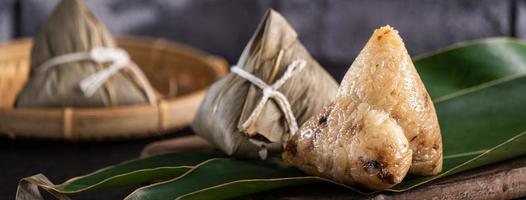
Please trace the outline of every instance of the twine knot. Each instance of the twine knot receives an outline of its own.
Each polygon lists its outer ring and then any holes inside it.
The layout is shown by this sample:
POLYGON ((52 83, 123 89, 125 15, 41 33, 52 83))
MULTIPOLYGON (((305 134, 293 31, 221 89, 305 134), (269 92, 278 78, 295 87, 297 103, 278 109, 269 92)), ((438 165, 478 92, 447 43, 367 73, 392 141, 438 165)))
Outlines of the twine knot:
POLYGON ((286 97, 278 89, 289 79, 296 73, 302 70, 306 67, 306 61, 302 59, 298 59, 289 64, 286 71, 282 77, 277 80, 274 84, 270 85, 266 83, 259 78, 237 66, 233 66, 231 69, 232 72, 249 81, 256 86, 262 90, 262 97, 253 111, 247 119, 242 125, 242 128, 246 130, 253 122, 259 116, 268 100, 271 98, 275 100, 285 116, 286 121, 287 120, 289 128, 291 135, 298 131, 298 125, 295 117, 292 110, 290 103, 286 97))
POLYGON ((92 61, 98 64, 110 63, 109 67, 99 70, 95 73, 90 75, 79 82, 79 86, 81 90, 86 97, 91 97, 108 79, 119 71, 124 68, 129 68, 131 71, 137 78, 142 85, 148 99, 149 103, 154 104, 156 100, 155 96, 151 88, 151 86, 146 77, 140 69, 130 58, 128 54, 125 50, 118 48, 96 47, 87 52, 77 52, 65 54, 49 59, 37 68, 39 73, 43 73, 56 66, 67 63, 88 60, 92 61))

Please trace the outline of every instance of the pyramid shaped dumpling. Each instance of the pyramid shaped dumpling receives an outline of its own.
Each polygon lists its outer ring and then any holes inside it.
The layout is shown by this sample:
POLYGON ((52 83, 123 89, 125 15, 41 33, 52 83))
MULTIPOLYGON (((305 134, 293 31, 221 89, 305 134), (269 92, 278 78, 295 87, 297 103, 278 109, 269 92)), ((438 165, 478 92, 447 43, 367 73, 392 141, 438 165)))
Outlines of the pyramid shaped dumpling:
POLYGON ((152 98, 148 99, 148 94, 154 91, 143 77, 139 77, 128 68, 124 68, 115 73, 100 87, 91 95, 87 96, 80 91, 79 83, 86 78, 104 69, 108 69, 109 63, 102 64, 96 63, 91 60, 77 60, 56 65, 48 70, 42 70, 44 64, 53 59, 61 56, 82 53, 87 53, 96 48, 117 48, 113 37, 103 24, 97 19, 85 4, 84 0, 62 0, 45 22, 34 40, 31 55, 31 73, 29 79, 17 100, 17 106, 22 107, 106 107, 120 105, 126 105, 146 103, 153 103, 152 98))
MULTIPOLYGON (((263 95, 263 90, 235 73, 231 73, 209 87, 207 94, 202 102, 192 125, 193 130, 209 142, 229 155, 246 158, 265 159, 270 156, 281 153, 284 139, 288 138, 291 128, 283 110, 274 99, 267 101, 252 122, 248 120, 258 105, 263 95)), ((239 58, 237 66, 268 84, 273 84, 280 80, 295 61, 301 60, 305 61, 305 67, 287 79, 282 86, 277 89, 287 100, 299 126, 331 102, 338 90, 338 84, 314 59, 299 40, 296 32, 280 14, 273 10, 268 10, 252 38, 239 58)))
POLYGON ((343 79, 336 98, 331 105, 325 108, 323 112, 308 120, 292 138, 287 142, 283 156, 286 161, 308 173, 332 179, 350 185, 362 185, 368 188, 378 190, 388 188, 402 181, 407 173, 418 175, 430 175, 440 173, 442 166, 442 143, 438 122, 433 104, 397 31, 387 26, 376 30, 366 45, 357 57, 343 79))

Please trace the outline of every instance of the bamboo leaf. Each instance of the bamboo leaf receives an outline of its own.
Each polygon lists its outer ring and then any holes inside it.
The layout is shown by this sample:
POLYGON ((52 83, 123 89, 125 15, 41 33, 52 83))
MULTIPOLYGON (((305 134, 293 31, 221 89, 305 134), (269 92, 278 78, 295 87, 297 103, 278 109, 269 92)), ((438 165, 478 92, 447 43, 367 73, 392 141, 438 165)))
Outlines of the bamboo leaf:
POLYGON ((390 190, 395 191, 404 191, 432 180, 477 167, 520 156, 526 154, 526 124, 524 120, 526 116, 526 95, 520 91, 526 91, 526 75, 521 75, 517 77, 505 78, 480 87, 473 88, 466 92, 462 92, 447 96, 435 103, 442 131, 444 150, 444 167, 443 172, 436 176, 419 178, 404 181, 390 190))
POLYGON ((37 186, 45 189, 53 193, 69 194, 98 189, 105 189, 137 184, 156 180, 174 178, 184 173, 196 165, 204 161, 212 158, 225 157, 223 153, 216 151, 198 151, 196 152, 184 152, 172 153, 124 162, 117 165, 108 167, 83 176, 73 178, 59 185, 54 185, 44 176, 40 174, 22 179, 17 194, 17 199, 24 199, 19 197, 21 191, 29 191, 29 187, 33 187, 37 186))
POLYGON ((289 167, 266 162, 254 161, 241 161, 233 159, 212 159, 197 166, 192 170, 176 179, 144 187, 134 192, 126 198, 130 200, 141 199, 154 199, 158 200, 167 199, 177 199, 186 196, 184 199, 219 199, 235 197, 241 195, 290 185, 303 184, 311 181, 303 178, 295 180, 294 177, 301 177, 305 175, 299 171, 289 167), (280 184, 275 181, 286 177, 280 184), (273 184, 264 184, 269 182, 273 182, 273 184))
POLYGON ((432 98, 434 99, 472 87, 492 81, 514 75, 526 73, 526 44, 524 41, 510 38, 491 38, 461 43, 418 56, 413 59, 418 72, 425 84, 427 90, 432 98))

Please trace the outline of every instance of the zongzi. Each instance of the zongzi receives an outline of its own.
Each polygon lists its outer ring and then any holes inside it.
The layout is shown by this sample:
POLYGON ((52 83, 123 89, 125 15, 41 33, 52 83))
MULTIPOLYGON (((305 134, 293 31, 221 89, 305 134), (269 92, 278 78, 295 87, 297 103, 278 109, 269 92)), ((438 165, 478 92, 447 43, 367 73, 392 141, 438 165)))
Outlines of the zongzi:
POLYGON ((142 103, 155 103, 155 96, 152 88, 142 72, 130 59, 126 52, 117 48, 111 35, 89 10, 82 0, 62 0, 51 15, 46 21, 34 41, 31 54, 31 71, 29 79, 17 100, 17 106, 22 107, 94 107, 137 104, 142 103))
POLYGON ((343 79, 335 100, 320 113, 307 121, 296 134, 292 135, 285 147, 284 160, 308 173, 332 179, 350 185, 361 185, 371 189, 380 190, 391 187, 401 181, 407 173, 417 175, 431 175, 439 173, 442 167, 442 142, 437 118, 433 104, 397 31, 388 26, 376 30, 364 48, 357 57, 343 79))
POLYGON ((282 144, 289 134, 296 131, 298 124, 300 125, 330 102, 337 92, 338 84, 311 56, 298 39, 296 33, 281 15, 273 10, 269 10, 240 57, 236 66, 232 68, 232 73, 226 76, 211 86, 199 109, 192 126, 195 131, 213 145, 221 149, 230 156, 265 159, 269 156, 279 154, 283 148, 282 144))

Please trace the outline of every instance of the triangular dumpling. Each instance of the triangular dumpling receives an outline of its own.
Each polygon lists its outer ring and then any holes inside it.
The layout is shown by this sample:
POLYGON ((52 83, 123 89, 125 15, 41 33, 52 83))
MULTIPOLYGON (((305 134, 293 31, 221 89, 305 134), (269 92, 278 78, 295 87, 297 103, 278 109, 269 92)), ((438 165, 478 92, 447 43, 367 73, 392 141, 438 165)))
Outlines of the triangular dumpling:
MULTIPOLYGON (((273 154, 281 153, 283 140, 287 138, 290 128, 283 112, 275 101, 271 99, 264 106, 261 112, 250 125, 244 129, 243 125, 255 109, 262 97, 262 90, 238 75, 231 73, 212 85, 203 101, 195 118, 192 128, 202 137, 229 155, 239 157, 260 158, 264 159, 273 154)), ((291 109, 299 125, 318 112, 334 98, 338 88, 338 84, 311 56, 299 40, 295 31, 279 13, 269 10, 240 57, 237 66, 257 77, 270 86, 283 76, 290 64, 299 59, 306 61, 305 68, 292 76, 278 89, 287 99, 291 105, 291 109)))
POLYGON ((62 55, 89 51, 97 47, 106 47, 115 48, 116 45, 112 36, 106 28, 91 12, 82 0, 62 0, 57 6, 51 15, 46 21, 35 39, 31 54, 31 74, 27 83, 17 99, 17 106, 24 107, 96 107, 147 103, 148 99, 145 90, 152 90, 149 85, 144 86, 140 84, 136 77, 125 68, 112 75, 91 97, 84 96, 79 87, 80 81, 107 66, 86 60, 66 63, 58 65, 49 70, 42 72, 38 69, 42 64, 49 60, 62 55))
POLYGON ((302 127, 288 142, 283 155, 284 159, 293 165, 309 173, 333 179, 351 185, 361 185, 378 190, 388 188, 401 181, 407 173, 418 175, 430 175, 440 173, 442 166, 442 147, 440 131, 434 107, 426 90, 397 31, 387 25, 375 31, 346 74, 341 84, 335 101, 320 114, 308 120, 302 127))

